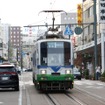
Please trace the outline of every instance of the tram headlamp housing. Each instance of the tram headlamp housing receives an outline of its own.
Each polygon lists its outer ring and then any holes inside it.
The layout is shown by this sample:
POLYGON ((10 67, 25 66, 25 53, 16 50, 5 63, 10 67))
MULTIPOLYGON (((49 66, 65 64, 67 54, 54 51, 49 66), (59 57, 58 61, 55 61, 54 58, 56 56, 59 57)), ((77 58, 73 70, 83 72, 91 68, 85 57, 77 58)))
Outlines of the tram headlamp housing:
POLYGON ((66 69, 65 74, 71 74, 71 70, 67 70, 66 69))
POLYGON ((46 74, 46 70, 41 70, 41 74, 46 74))

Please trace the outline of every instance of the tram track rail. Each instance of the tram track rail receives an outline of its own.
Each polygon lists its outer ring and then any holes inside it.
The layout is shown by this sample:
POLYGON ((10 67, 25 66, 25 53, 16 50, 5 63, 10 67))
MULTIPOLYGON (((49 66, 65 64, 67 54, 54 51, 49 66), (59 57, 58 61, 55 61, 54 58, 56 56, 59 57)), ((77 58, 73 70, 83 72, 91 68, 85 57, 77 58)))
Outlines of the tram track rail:
POLYGON ((80 101, 80 100, 73 96, 71 96, 67 93, 64 94, 76 102, 80 105, 89 105, 80 101))
MULTIPOLYGON (((65 96, 66 98, 65 102, 69 101, 67 102, 71 104, 70 105, 89 105, 85 103, 84 103, 80 100, 75 97, 70 95, 70 94, 64 92, 64 93, 61 94, 64 98, 65 96), (73 104, 73 103, 74 103, 75 104, 73 104)), ((45 94, 47 98, 51 101, 53 105, 66 105, 62 103, 60 99, 59 101, 60 98, 60 94, 58 93, 56 93, 52 94, 49 93, 45 94), (57 95, 59 96, 56 96, 57 95)))
MULTIPOLYGON (((82 99, 78 98, 82 101, 83 100, 83 102, 84 102, 89 105, 88 101, 89 103, 89 101, 93 101, 93 103, 101 103, 99 104, 95 104, 98 105, 105 105, 105 99, 93 93, 91 93, 85 90, 75 87, 74 91, 79 93, 79 95, 80 93, 82 97, 85 96, 83 97, 88 97, 86 101, 84 100, 81 98, 82 99)), ((77 94, 72 94, 73 97, 78 97, 76 98, 80 97, 76 95, 77 94)))
POLYGON ((57 105, 58 104, 54 101, 54 97, 53 99, 50 94, 45 94, 46 96, 50 101, 53 105, 57 105))
POLYGON ((43 102, 43 105, 105 105, 105 101, 104 97, 97 96, 97 94, 93 93, 90 92, 80 88, 77 86, 75 86, 73 90, 69 90, 62 92, 57 92, 59 91, 53 92, 38 92, 36 89, 35 90, 33 86, 29 85, 29 82, 26 82, 25 84, 26 79, 26 75, 24 79, 25 81, 23 82, 22 91, 23 91, 22 96, 24 97, 23 99, 25 99, 25 103, 24 100, 23 101, 21 105, 42 105, 43 102), (36 92, 36 94, 31 94, 34 92, 36 92), (39 102, 38 100, 39 98, 39 102), (34 90, 31 90, 32 89, 34 90), (41 99, 43 100, 40 100, 41 99))
POLYGON ((60 94, 61 93, 57 93, 51 94, 50 93, 46 94, 47 98, 54 104, 52 105, 65 105, 65 104, 61 102, 61 97, 65 98, 63 100, 66 102, 71 103, 67 105, 105 105, 105 101, 99 99, 91 95, 86 93, 86 92, 81 91, 77 89, 73 90, 77 92, 78 90, 79 93, 79 95, 73 93, 73 92, 68 91, 60 94), (78 96, 80 95, 81 93, 81 96, 78 96))

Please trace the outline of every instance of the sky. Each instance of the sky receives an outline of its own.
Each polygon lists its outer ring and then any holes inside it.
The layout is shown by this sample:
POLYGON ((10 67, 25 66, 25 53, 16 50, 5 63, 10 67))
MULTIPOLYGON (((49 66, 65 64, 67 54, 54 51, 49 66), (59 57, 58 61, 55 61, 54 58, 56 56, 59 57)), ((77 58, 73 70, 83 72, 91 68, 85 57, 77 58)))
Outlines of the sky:
MULTIPOLYGON (((82 0, 0 0, 0 13, 1 23, 6 23, 10 24, 14 26, 20 26, 33 25, 44 24, 49 22, 49 24, 52 20, 52 14, 44 13, 40 11, 47 10, 64 10, 66 12, 76 12, 77 10, 77 4, 82 2, 82 0)), ((56 13, 55 15, 54 13, 55 19, 58 19, 58 20, 54 21, 58 23, 60 21, 58 21, 59 19, 60 13, 56 13)))

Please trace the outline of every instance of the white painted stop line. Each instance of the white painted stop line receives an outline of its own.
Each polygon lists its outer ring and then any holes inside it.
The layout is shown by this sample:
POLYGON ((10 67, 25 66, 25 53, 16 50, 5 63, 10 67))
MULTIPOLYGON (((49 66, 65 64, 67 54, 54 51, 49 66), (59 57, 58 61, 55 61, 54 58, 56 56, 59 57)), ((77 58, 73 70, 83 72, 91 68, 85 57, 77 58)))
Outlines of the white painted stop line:
POLYGON ((3 104, 3 102, 0 102, 0 104, 3 104))

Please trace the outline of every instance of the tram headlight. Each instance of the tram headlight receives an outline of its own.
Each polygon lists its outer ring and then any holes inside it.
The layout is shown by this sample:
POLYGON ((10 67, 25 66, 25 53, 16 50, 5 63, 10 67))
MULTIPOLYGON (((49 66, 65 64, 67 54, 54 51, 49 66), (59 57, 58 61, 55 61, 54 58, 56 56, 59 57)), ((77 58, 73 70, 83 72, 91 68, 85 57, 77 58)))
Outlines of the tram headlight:
POLYGON ((65 73, 66 74, 71 74, 71 71, 70 70, 66 70, 65 73))
POLYGON ((41 74, 46 74, 46 70, 41 70, 41 74))

